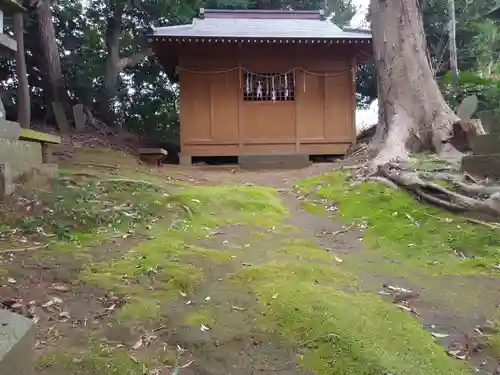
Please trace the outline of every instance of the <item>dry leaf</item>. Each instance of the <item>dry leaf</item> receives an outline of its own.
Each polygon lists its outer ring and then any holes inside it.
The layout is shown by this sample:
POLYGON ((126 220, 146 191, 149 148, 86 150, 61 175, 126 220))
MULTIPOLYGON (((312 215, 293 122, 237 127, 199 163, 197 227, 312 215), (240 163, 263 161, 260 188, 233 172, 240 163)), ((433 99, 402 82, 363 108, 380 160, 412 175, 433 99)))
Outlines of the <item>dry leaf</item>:
POLYGON ((67 292, 69 289, 69 287, 63 284, 57 284, 52 287, 55 290, 62 292, 67 292))
POLYGON ((131 347, 135 350, 139 349, 141 346, 142 348, 143 342, 142 338, 140 339, 131 347))
POLYGON ((439 333, 431 332, 431 335, 435 338, 445 338, 449 336, 449 334, 445 334, 439 333))

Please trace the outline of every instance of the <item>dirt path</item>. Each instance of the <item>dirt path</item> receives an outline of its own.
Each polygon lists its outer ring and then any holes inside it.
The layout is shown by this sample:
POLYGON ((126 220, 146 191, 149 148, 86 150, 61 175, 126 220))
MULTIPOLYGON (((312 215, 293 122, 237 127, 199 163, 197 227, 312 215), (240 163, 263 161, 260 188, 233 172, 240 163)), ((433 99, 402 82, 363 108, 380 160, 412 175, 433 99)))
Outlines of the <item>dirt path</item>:
MULTIPOLYGON (((303 209, 297 195, 292 189, 298 180, 328 172, 338 168, 337 164, 315 164, 312 168, 296 171, 277 171, 255 172, 238 171, 228 175, 227 170, 209 167, 193 169, 192 176, 198 181, 210 184, 252 184, 272 187, 279 192, 285 205, 290 209, 291 216, 287 223, 300 230, 293 234, 288 234, 288 238, 302 239, 313 241, 326 252, 333 251, 347 261, 346 268, 361 278, 361 284, 355 289, 375 293, 381 290, 383 285, 393 285, 419 292, 420 298, 412 305, 418 313, 418 320, 426 330, 439 333, 446 333, 447 337, 439 339, 444 347, 448 347, 455 342, 465 343, 464 334, 473 332, 476 327, 484 326, 485 322, 496 317, 500 306, 500 286, 498 278, 494 277, 474 275, 437 275, 429 278, 428 274, 417 268, 410 270, 410 275, 391 274, 387 269, 397 266, 398 261, 382 256, 375 255, 365 247, 362 241, 363 232, 356 228, 343 232, 345 225, 338 221, 319 215, 311 214, 303 209), (333 233, 342 232, 334 238, 322 234, 333 233), (484 292, 488 290, 488 298, 484 298, 484 292)), ((252 247, 252 252, 238 259, 242 263, 266 259, 265 251, 262 251, 262 245, 240 236, 234 229, 229 229, 228 234, 218 240, 227 241, 238 246, 246 245, 252 247)), ((495 372, 498 362, 485 351, 473 354, 471 364, 475 373, 488 374, 495 372)), ((265 247, 274 246, 284 238, 266 237, 265 247)), ((209 247, 220 248, 220 243, 210 243, 209 247)), ((249 326, 243 322, 238 322, 242 326, 249 326)))
MULTIPOLYGON (((305 210, 294 187, 298 180, 332 171, 337 164, 317 164, 304 170, 288 171, 244 172, 231 168, 196 167, 185 169, 173 167, 159 173, 178 176, 202 190, 194 195, 192 190, 178 198, 192 222, 175 234, 169 234, 177 221, 160 222, 154 235, 144 235, 114 240, 114 245, 104 244, 84 252, 74 248, 65 252, 42 252, 32 259, 21 253, 8 262, 8 273, 18 284, 0 288, 3 294, 11 296, 15 293, 25 300, 48 301, 56 295, 65 301, 59 311, 42 312, 37 344, 41 355, 38 368, 41 375, 77 374, 82 375, 171 375, 177 346, 185 350, 180 358, 180 375, 250 375, 257 374, 324 375, 333 373, 377 375, 388 371, 397 374, 465 374, 459 365, 455 366, 420 328, 450 335, 442 340, 444 345, 462 338, 464 332, 492 317, 500 303, 500 291, 497 278, 482 276, 430 276, 418 268, 405 269, 406 273, 394 272, 405 265, 364 245, 363 231, 355 226, 347 230, 345 225, 324 215, 315 215, 305 210), (272 214, 256 201, 229 212, 239 218, 221 226, 206 221, 213 217, 222 220, 225 214, 217 213, 217 205, 244 204, 231 198, 224 202, 226 189, 213 199, 205 186, 222 189, 227 185, 265 186, 276 190, 288 211, 285 219, 270 225, 259 225, 267 218, 251 217, 272 214), (409 318, 391 305, 378 303, 385 297, 376 295, 384 283, 420 291, 421 296, 415 307, 420 316, 409 318), (75 349, 68 359, 58 352, 67 347, 75 349), (404 345, 415 353, 398 352, 404 345), (54 290, 59 285, 70 286, 66 291, 54 290), (95 344, 89 350, 88 338, 95 344), (236 215, 245 210, 244 219, 236 215)), ((479 374, 490 374, 496 367, 495 361, 484 353, 474 354, 472 364, 479 374)))

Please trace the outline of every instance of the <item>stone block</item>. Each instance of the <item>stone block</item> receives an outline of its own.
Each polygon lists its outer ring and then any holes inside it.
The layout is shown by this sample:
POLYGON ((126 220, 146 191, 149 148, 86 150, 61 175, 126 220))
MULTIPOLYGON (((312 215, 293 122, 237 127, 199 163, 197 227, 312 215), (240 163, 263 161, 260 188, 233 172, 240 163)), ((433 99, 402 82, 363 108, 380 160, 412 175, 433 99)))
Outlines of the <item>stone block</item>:
POLYGON ((77 131, 82 131, 85 129, 86 125, 86 117, 84 112, 84 108, 82 104, 78 104, 73 106, 73 115, 74 119, 75 127, 77 131))
POLYGON ((192 156, 190 155, 186 155, 180 154, 179 157, 179 164, 183 166, 191 166, 192 164, 192 156))
POLYGON ((296 169, 308 167, 311 163, 309 159, 309 155, 293 154, 285 154, 281 155, 242 155, 238 157, 239 168, 256 170, 261 169, 296 169))
POLYGON ((19 124, 15 122, 8 121, 3 119, 0 119, 0 138, 15 140, 18 140, 20 136, 21 130, 21 128, 19 124))
POLYGON ((19 140, 12 140, 0 138, 0 163, 9 163, 11 174, 14 181, 20 176, 29 171, 33 168, 38 167, 42 164, 42 145, 37 142, 31 142, 19 140))
POLYGON ((0 309, 0 374, 25 375, 33 375, 35 371, 35 325, 31 320, 19 315, 0 309))
POLYGON ((494 155, 467 155, 462 158, 462 171, 466 172, 473 176, 484 178, 488 178, 496 180, 500 179, 500 154, 496 154, 494 155))
POLYGON ((500 154, 500 133, 491 133, 489 134, 481 135, 471 138, 471 144, 472 150, 474 155, 489 155, 500 154))
POLYGON ((10 165, 7 163, 0 163, 0 198, 11 194, 14 192, 15 188, 10 169, 10 165))

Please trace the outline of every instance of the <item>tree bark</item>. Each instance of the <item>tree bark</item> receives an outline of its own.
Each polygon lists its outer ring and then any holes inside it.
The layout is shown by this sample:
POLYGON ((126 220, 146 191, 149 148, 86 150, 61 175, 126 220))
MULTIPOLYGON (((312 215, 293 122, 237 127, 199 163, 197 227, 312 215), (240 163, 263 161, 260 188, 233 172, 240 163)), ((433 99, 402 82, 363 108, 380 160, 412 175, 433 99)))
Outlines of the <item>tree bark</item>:
POLYGON ((431 67, 424 35, 421 11, 417 0, 371 0, 371 18, 375 63, 378 77, 379 99, 379 121, 371 147, 377 154, 373 165, 381 165, 393 160, 406 159, 409 152, 429 151, 440 152, 452 146, 443 143, 450 135, 452 124, 459 119, 446 103, 440 91, 431 67))
POLYGON ((60 102, 66 105, 68 100, 65 90, 64 81, 62 73, 60 57, 55 32, 52 16, 50 0, 39 0, 36 10, 41 47, 44 63, 43 72, 46 79, 46 85, 49 92, 49 99, 48 104, 50 108, 52 102, 60 102))
POLYGON ((16 13, 13 17, 13 26, 14 36, 17 43, 16 60, 16 67, 18 82, 18 121, 23 128, 30 128, 31 110, 30 95, 27 72, 24 39, 23 13, 16 13))
POLYGON ((119 0, 114 0, 110 2, 109 15, 107 19, 106 39, 107 55, 105 78, 105 97, 103 101, 103 107, 102 114, 108 126, 121 130, 121 124, 117 121, 115 111, 113 107, 118 94, 119 76, 121 71, 126 68, 136 66, 142 60, 147 57, 152 55, 152 49, 148 48, 130 56, 125 57, 121 57, 120 52, 120 39, 122 28, 122 19, 124 10, 124 6, 119 0))

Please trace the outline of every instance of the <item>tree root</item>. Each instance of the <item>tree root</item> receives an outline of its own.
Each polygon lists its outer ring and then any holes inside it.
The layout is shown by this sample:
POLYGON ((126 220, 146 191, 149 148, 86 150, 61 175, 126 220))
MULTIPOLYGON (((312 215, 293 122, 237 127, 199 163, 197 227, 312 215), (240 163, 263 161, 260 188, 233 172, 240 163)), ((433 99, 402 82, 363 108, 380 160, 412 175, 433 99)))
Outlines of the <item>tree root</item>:
POLYGON ((489 198, 482 200, 463 194, 455 192, 437 184, 423 180, 417 172, 408 172, 400 170, 394 170, 390 164, 380 166, 374 177, 382 177, 400 187, 405 189, 421 200, 451 211, 463 213, 468 212, 472 212, 481 213, 497 217, 500 216, 500 189, 496 188, 479 185, 468 185, 463 183, 453 182, 458 183, 458 187, 471 195, 481 196, 482 194, 489 195, 489 198))

